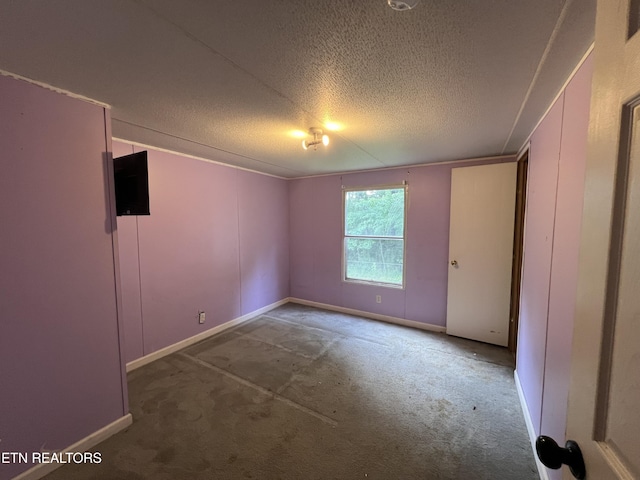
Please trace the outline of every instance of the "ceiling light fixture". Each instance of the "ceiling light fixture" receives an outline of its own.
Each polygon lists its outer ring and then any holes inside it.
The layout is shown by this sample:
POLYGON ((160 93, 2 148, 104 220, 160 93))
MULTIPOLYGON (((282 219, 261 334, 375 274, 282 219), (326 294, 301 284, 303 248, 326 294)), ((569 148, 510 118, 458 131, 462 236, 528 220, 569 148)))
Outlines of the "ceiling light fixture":
POLYGON ((419 0, 387 0, 388 5, 393 9, 399 11, 404 11, 413 9, 419 2, 419 0))
POLYGON ((306 150, 311 147, 314 147, 314 150, 317 150, 317 146, 320 144, 327 146, 329 143, 329 138, 327 135, 323 135, 322 129, 312 127, 309 130, 309 134, 313 136, 313 140, 309 141, 304 139, 302 142, 302 146, 304 150, 306 150))

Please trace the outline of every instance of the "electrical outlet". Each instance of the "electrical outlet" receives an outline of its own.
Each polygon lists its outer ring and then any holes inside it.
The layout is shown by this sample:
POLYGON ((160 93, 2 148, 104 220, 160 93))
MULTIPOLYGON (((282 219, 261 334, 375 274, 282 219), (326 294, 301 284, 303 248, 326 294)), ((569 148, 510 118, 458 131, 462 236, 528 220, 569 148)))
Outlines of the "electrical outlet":
POLYGON ((382 300, 381 295, 376 295, 376 303, 380 304, 381 302, 382 304, 382 300))
POLYGON ((203 311, 199 311, 198 314, 198 318, 199 324, 204 324, 205 322, 205 312, 203 311))

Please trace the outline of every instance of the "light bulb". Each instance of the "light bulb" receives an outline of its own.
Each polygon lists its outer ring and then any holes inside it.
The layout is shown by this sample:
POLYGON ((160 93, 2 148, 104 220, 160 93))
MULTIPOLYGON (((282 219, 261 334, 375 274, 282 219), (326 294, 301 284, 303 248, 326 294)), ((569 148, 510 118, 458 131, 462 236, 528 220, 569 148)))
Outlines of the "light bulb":
POLYGON ((327 146, 329 143, 329 137, 327 135, 323 135, 322 138, 322 142, 324 146, 327 146))
POLYGON ((306 149, 307 151, 308 147, 306 140, 303 140, 302 142, 302 146, 305 151, 306 149))

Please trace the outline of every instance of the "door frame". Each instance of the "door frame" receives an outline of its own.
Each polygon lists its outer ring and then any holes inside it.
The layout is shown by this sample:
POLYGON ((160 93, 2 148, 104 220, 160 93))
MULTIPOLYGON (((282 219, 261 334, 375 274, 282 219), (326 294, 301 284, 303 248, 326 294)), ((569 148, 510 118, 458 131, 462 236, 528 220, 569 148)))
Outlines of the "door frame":
POLYGON ((640 127, 637 122, 638 114, 633 120, 627 116, 640 94, 640 78, 637 74, 637 66, 640 59, 640 34, 632 32, 637 26, 637 0, 597 0, 594 60, 582 225, 577 296, 571 360, 571 369, 566 436, 579 443, 585 461, 588 478, 627 479, 637 478, 638 463, 624 461, 630 450, 637 453, 638 439, 632 434, 640 419, 634 402, 638 389, 632 361, 640 352, 636 337, 626 336, 629 331, 635 332, 635 310, 638 304, 634 278, 627 273, 636 271, 640 255, 633 238, 626 235, 638 229, 636 213, 640 156, 637 150, 640 127), (613 364, 610 358, 614 350, 622 355, 613 364), (628 441, 623 450, 616 446, 628 441), (619 432, 630 433, 621 437, 619 432))
POLYGON ((517 158, 517 172, 516 197, 514 227, 513 256, 511 286, 511 296, 509 330, 508 339, 508 349, 515 358, 517 347, 519 320, 520 300, 522 271, 524 254, 524 236, 526 209, 529 152, 530 146, 528 143, 524 150, 517 158))

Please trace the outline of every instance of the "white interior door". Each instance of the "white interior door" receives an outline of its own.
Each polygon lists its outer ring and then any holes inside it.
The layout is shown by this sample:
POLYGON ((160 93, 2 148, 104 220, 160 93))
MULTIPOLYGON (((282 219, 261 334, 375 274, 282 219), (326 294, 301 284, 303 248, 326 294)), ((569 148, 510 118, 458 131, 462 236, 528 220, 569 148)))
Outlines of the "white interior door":
POLYGON ((516 183, 517 167, 516 163, 499 164, 452 168, 451 198, 447 316, 447 333, 453 335, 503 346, 507 345, 508 341, 516 183))
MULTIPOLYGON (((567 438, 576 441, 583 454, 587 479, 640 479, 640 290, 640 133, 640 34, 636 33, 640 20, 640 6, 636 0, 600 0, 597 9, 594 77, 592 91, 589 140, 576 315, 575 321, 567 431, 567 438)), ((566 467, 563 478, 574 478, 566 467)))

